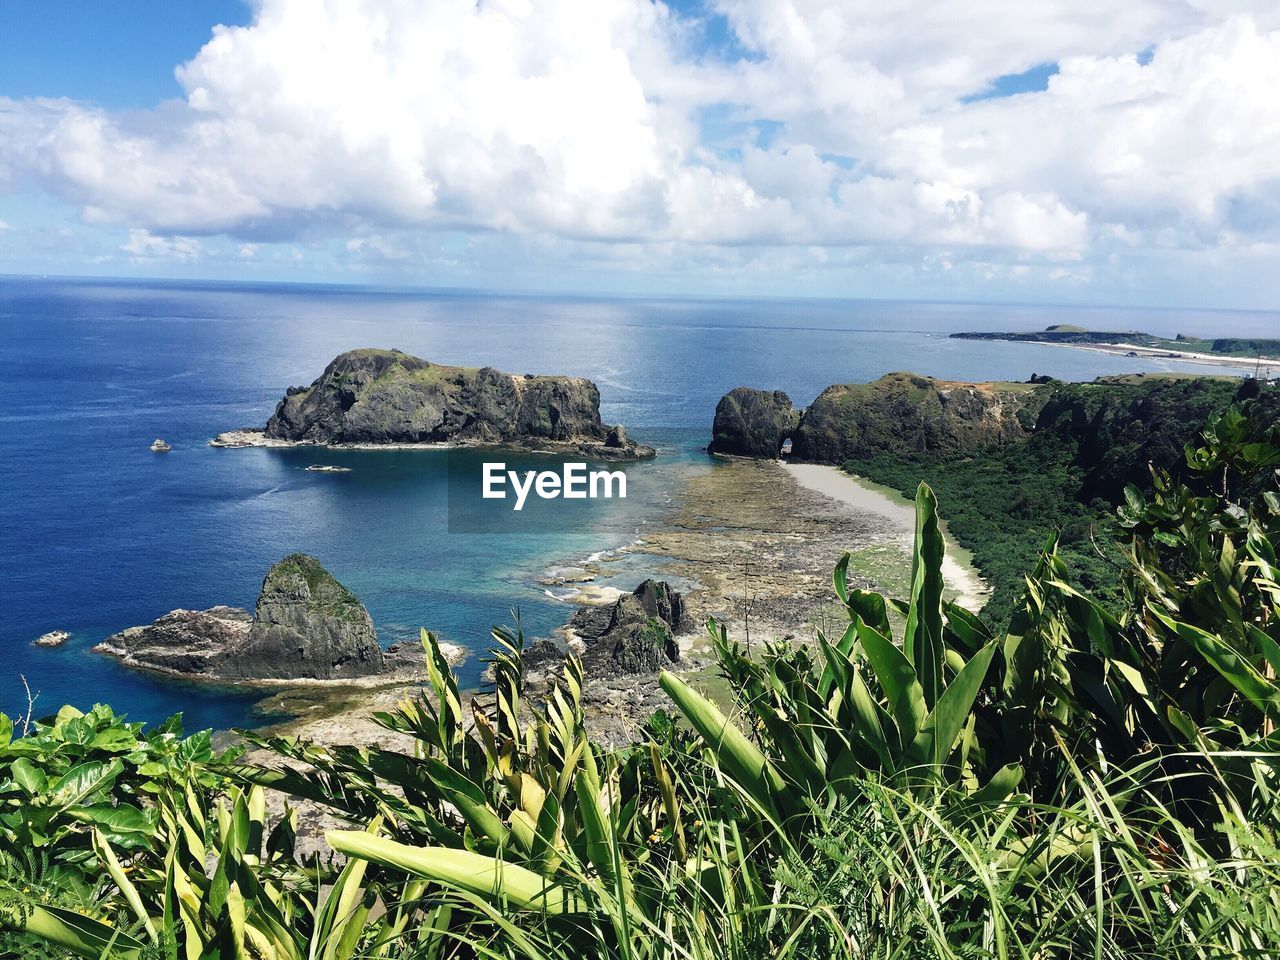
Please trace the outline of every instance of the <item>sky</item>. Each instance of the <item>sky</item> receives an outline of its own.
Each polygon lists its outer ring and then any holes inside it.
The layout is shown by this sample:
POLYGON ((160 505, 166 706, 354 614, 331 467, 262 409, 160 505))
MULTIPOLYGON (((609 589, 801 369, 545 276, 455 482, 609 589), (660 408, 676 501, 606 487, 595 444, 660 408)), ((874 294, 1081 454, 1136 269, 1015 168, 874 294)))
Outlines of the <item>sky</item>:
POLYGON ((1274 0, 896 0, 285 0, 87 3, 70 0, 0 0, 0 273, 338 282, 606 293, 871 297, 1275 309, 1280 303, 1280 8, 1274 0))

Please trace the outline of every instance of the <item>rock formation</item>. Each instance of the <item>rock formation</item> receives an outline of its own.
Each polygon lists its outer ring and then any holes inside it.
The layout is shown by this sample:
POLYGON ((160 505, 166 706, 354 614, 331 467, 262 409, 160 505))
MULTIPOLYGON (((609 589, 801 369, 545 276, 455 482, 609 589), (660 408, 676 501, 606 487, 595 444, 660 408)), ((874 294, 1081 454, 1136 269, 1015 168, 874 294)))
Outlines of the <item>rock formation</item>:
POLYGON ((1028 392, 990 383, 954 383, 908 373, 893 373, 868 384, 836 385, 826 388, 804 413, 794 435, 793 456, 798 460, 837 464, 881 452, 974 451, 1026 435, 1018 414, 1028 392))
POLYGON ((272 566, 266 575, 254 613, 224 605, 202 611, 175 610, 146 626, 133 627, 108 638, 94 649, 120 657, 126 665, 210 680, 339 680, 375 676, 404 665, 404 657, 386 661, 369 614, 360 601, 312 557, 294 553, 272 566))
POLYGON ((304 554, 292 554, 272 566, 264 579, 246 644, 227 665, 226 675, 262 679, 292 679, 300 677, 330 680, 363 676, 382 672, 383 658, 371 618, 362 603, 315 559, 304 554))
MULTIPOLYGON (((635 444, 620 426, 609 427, 600 420, 598 388, 591 381, 581 378, 508 374, 489 367, 467 368, 439 365, 395 350, 359 349, 338 355, 310 386, 289 388, 266 425, 261 441, 265 445, 293 443, 378 445, 448 443, 564 449, 602 460, 622 460, 653 456, 653 448, 635 444)), ((253 443, 248 432, 233 432, 214 440, 215 445, 232 446, 253 443)))
POLYGON ((883 452, 894 453, 936 450, 972 451, 1025 436, 1026 426, 1020 413, 1034 397, 1023 385, 948 382, 909 373, 890 373, 869 384, 845 384, 829 386, 805 411, 794 410, 786 394, 738 388, 723 397, 717 407, 713 428, 712 452, 769 458, 777 457, 783 438, 791 437, 793 460, 837 464, 883 452))
POLYGON ((585 644, 584 664, 588 674, 619 674, 652 673, 669 666, 679 659, 679 649, 673 637, 693 629, 682 596, 665 582, 649 579, 640 584, 631 594, 623 594, 613 605, 581 608, 569 623, 570 631, 585 644))
POLYGON ((149 625, 131 627, 106 639, 93 649, 120 657, 126 665, 211 679, 224 677, 225 664, 247 641, 253 616, 247 610, 226 606, 216 606, 204 611, 179 609, 164 615, 149 625))
POLYGON ((721 398, 716 408, 713 425, 713 438, 708 450, 713 453, 762 458, 777 458, 784 440, 791 436, 799 421, 799 411, 795 410, 788 395, 780 390, 771 392, 739 386, 721 398))

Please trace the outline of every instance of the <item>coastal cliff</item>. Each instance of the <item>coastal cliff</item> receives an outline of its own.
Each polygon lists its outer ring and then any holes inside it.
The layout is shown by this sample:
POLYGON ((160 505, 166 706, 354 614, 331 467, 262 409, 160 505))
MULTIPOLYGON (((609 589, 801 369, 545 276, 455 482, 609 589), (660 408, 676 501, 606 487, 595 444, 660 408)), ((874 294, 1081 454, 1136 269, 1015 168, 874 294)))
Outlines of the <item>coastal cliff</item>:
POLYGON ((710 452, 762 458, 776 458, 785 440, 793 440, 792 459, 835 464, 884 452, 971 451, 1025 437, 1028 412, 1035 402, 1035 390, 1023 384, 949 382, 910 373, 890 373, 868 384, 839 384, 827 387, 805 411, 794 410, 788 396, 780 391, 770 392, 739 387, 724 396, 716 408, 710 452))
POLYGON ((784 442, 795 430, 800 420, 800 412, 794 409, 790 396, 781 391, 767 391, 746 387, 737 387, 718 401, 713 424, 713 438, 708 450, 714 453, 760 458, 773 458, 777 456, 784 442))
POLYGON ((445 444, 530 447, 567 450, 600 460, 625 460, 653 456, 653 449, 630 440, 622 427, 603 424, 599 413, 600 393, 595 384, 584 378, 509 374, 490 367, 470 368, 440 365, 395 350, 361 349, 340 354, 310 386, 289 388, 261 433, 243 431, 220 435, 215 446, 304 444, 370 446, 445 444))

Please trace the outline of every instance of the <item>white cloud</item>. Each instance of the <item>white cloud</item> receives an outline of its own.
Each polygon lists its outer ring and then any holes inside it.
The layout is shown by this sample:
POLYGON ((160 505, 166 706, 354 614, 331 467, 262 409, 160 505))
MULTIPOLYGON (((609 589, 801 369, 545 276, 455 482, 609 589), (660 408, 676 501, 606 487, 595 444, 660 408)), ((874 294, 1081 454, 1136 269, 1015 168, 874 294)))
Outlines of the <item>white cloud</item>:
POLYGON ((610 263, 749 269, 749 247, 794 271, 873 258, 929 276, 1031 278, 1047 284, 1083 282, 1118 259, 1177 250, 1216 255, 1280 242, 1280 10, 1274 4, 1199 0, 1055 0, 875 3, 870 0, 715 0, 749 57, 719 61, 698 50, 696 25, 647 0, 446 0, 426 5, 383 0, 262 0, 250 27, 222 29, 177 73, 187 98, 142 113, 114 114, 86 102, 0 99, 0 184, 33 184, 79 206, 86 222, 126 226, 133 257, 192 259, 201 255, 198 235, 228 234, 253 258, 256 244, 337 239, 352 263, 412 263, 429 248, 408 238, 422 230, 553 238, 565 244, 611 243, 610 263), (968 102, 997 78, 1049 62, 1060 66, 1045 91, 968 102), (723 130, 709 130, 707 109, 724 118, 723 130))
POLYGON ((167 260, 190 261, 198 259, 203 251, 200 241, 191 237, 173 236, 156 236, 144 229, 130 229, 127 241, 119 247, 136 260, 167 260))
POLYGON ((0 233, 12 230, 13 228, 11 225, 3 220, 0 220, 0 233))

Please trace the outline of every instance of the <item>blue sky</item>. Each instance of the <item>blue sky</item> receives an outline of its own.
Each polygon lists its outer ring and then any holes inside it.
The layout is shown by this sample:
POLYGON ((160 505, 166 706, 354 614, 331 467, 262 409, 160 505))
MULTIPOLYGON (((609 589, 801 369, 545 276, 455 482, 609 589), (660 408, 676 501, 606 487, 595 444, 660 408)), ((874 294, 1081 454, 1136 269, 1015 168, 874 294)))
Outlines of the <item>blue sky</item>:
POLYGON ((181 98, 184 92, 174 77, 174 66, 190 58, 209 38, 214 23, 241 25, 250 23, 252 10, 243 0, 130 0, 126 5, 77 0, 5 0, 0 5, 0 93, 9 97, 65 97, 90 101, 110 109, 148 108, 165 99, 181 98))
POLYGON ((1014 6, 994 0, 943 6, 919 0, 890 5, 862 0, 536 0, 433 0, 284 0, 106 3, 0 1, 0 273, 311 280, 602 292, 860 296, 1275 308, 1280 292, 1280 12, 1273 3, 1238 0, 1227 14, 1167 0, 1030 0, 1014 6))

